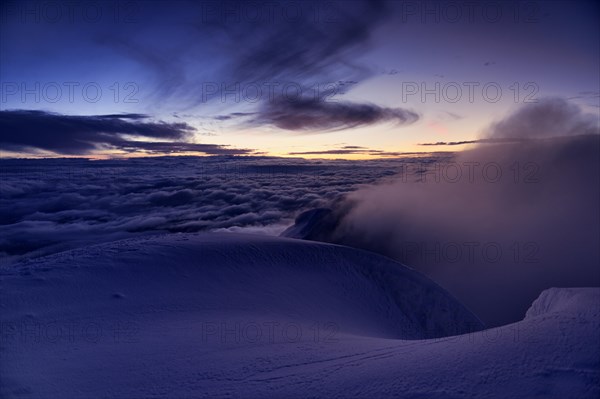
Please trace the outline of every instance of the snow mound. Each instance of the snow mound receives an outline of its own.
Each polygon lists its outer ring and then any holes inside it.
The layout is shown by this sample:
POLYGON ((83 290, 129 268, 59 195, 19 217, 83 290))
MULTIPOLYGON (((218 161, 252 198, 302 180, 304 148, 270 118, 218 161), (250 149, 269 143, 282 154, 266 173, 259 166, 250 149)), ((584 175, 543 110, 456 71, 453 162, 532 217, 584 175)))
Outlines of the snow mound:
POLYGON ((482 329, 482 323, 477 318, 441 288, 419 273, 385 257, 341 246, 270 237, 231 234, 230 233, 168 235, 119 241, 61 253, 22 265, 17 269, 26 274, 20 281, 42 279, 53 284, 37 284, 24 291, 14 293, 7 300, 10 309, 22 300, 43 299, 38 305, 46 312, 77 308, 112 312, 182 309, 199 314, 220 313, 253 319, 287 320, 302 323, 327 323, 335 326, 339 331, 372 336, 409 339, 432 338, 459 334, 482 329), (113 297, 124 298, 118 302, 110 302, 113 297))
POLYGON ((578 306, 582 303, 594 303, 598 306, 586 308, 590 311, 598 311, 600 307, 600 290, 593 288, 551 288, 543 291, 539 296, 532 304, 528 310, 525 317, 526 319, 551 313, 561 312, 565 312, 572 308, 580 311, 586 307, 582 306, 578 306))

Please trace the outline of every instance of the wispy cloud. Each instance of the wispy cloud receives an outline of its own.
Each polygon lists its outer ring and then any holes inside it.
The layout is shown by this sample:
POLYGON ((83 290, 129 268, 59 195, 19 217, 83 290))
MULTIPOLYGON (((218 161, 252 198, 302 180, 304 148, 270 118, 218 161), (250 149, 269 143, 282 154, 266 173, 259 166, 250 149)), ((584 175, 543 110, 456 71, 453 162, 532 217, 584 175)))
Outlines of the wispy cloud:
POLYGON ((187 29, 178 46, 166 46, 144 39, 102 38, 102 43, 111 46, 155 73, 158 83, 155 92, 164 104, 167 98, 185 108, 223 101, 223 93, 250 84, 265 88, 261 96, 255 102, 229 98, 233 107, 251 108, 250 112, 240 112, 213 117, 222 122, 233 120, 243 127, 271 126, 282 130, 317 133, 369 125, 389 121, 404 125, 414 122, 420 118, 415 112, 400 108, 384 108, 365 102, 356 103, 348 102, 328 103, 329 97, 343 94, 357 83, 375 74, 371 67, 359 61, 361 55, 371 47, 371 32, 390 16, 389 2, 378 1, 327 2, 305 1, 293 4, 299 11, 293 18, 272 13, 272 3, 252 3, 252 10, 266 19, 258 21, 250 18, 228 18, 231 9, 239 9, 246 3, 236 1, 216 2, 189 10, 196 18, 182 18, 181 23, 187 29), (217 54, 220 67, 218 72, 198 73, 200 61, 213 51, 217 54), (292 85, 301 94, 291 99, 284 88, 292 85), (198 43, 209 36, 213 39, 208 47, 198 48, 198 43), (319 85, 326 85, 332 90, 326 91, 319 85), (194 70, 184 70, 182 64, 194 70))

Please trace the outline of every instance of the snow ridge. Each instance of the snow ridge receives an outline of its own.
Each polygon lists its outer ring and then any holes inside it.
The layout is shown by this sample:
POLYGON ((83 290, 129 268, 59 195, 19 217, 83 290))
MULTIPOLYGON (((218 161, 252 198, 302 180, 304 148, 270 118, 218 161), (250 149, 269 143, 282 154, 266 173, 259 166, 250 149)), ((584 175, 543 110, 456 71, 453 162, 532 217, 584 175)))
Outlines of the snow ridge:
MULTIPOLYGON (((551 313, 555 313, 568 310, 572 308, 580 310, 586 308, 581 306, 577 306, 580 302, 585 301, 592 303, 595 301, 597 305, 596 312, 600 307, 600 294, 598 289, 592 288, 550 288, 543 291, 533 303, 526 313, 525 319, 531 318, 551 313)), ((593 308, 588 310, 594 310, 593 308)))

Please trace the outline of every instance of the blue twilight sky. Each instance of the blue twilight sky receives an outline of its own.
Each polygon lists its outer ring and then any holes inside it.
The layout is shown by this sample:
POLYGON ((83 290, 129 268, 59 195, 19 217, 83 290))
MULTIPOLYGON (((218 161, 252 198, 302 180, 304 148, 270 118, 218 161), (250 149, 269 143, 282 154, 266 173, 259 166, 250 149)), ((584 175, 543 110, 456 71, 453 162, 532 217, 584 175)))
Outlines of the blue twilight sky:
POLYGON ((599 5, 593 1, 449 1, 281 1, 99 1, 87 2, 7 1, 2 4, 0 50, 2 153, 9 155, 46 155, 129 156, 184 153, 215 154, 228 153, 363 158, 417 151, 459 149, 463 146, 418 146, 422 143, 474 140, 484 134, 487 127, 524 104, 545 97, 562 97, 597 116, 599 111, 599 5))

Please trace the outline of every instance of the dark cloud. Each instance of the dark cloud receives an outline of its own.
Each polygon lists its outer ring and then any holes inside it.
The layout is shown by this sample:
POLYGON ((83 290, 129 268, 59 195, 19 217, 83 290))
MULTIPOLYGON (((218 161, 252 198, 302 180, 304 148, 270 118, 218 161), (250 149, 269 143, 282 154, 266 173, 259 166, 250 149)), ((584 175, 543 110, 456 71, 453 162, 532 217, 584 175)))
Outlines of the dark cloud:
POLYGON ((374 152, 370 150, 350 149, 335 149, 331 150, 314 151, 296 152, 291 152, 287 155, 329 155, 327 154, 335 155, 339 155, 362 154, 370 154, 374 152))
POLYGON ((451 146, 471 144, 487 144, 510 143, 515 143, 531 141, 531 139, 525 138, 519 138, 515 137, 513 138, 494 138, 484 139, 468 140, 448 142, 442 141, 430 143, 420 143, 417 145, 424 146, 451 146))
POLYGON ((596 115, 584 113, 579 106, 562 98, 553 97, 541 98, 535 103, 526 104, 504 119, 494 123, 485 130, 483 138, 472 140, 449 142, 420 143, 421 146, 449 146, 469 144, 494 144, 525 143, 539 139, 543 140, 555 137, 566 137, 580 135, 600 134, 600 125, 596 115))
MULTIPOLYGON (((235 38, 236 56, 230 64, 230 81, 263 82, 283 84, 292 82, 303 94, 296 98, 290 98, 282 94, 263 98, 258 108, 258 114, 247 123, 251 125, 269 125, 285 130, 305 132, 323 132, 369 125, 387 121, 401 125, 415 122, 420 117, 410 110, 385 108, 367 103, 329 102, 330 97, 343 93, 358 80, 371 76, 374 72, 356 62, 357 56, 368 47, 371 30, 389 14, 384 0, 367 2, 357 1, 353 2, 328 2, 328 13, 321 18, 332 17, 331 21, 310 19, 310 10, 322 7, 322 3, 314 2, 299 3, 304 16, 291 21, 285 20, 251 27, 257 35, 246 35, 248 27, 243 24, 227 24, 225 30, 230 38, 235 38), (315 96, 305 95, 313 92, 315 83, 330 82, 332 87, 315 96)), ((223 7, 232 6, 225 3, 223 7)))
POLYGON ((231 120, 231 119, 250 116, 256 114, 252 112, 235 112, 227 115, 219 115, 214 117, 214 119, 221 121, 231 120))
POLYGON ((179 142, 148 142, 138 141, 114 140, 110 142, 111 147, 125 151, 132 152, 137 152, 142 151, 150 153, 166 154, 188 152, 199 152, 211 155, 237 155, 254 154, 254 150, 246 149, 227 148, 227 146, 210 144, 191 143, 179 142))
MULTIPOLYGON (((95 118, 102 119, 117 119, 136 120, 147 119, 150 117, 149 116, 145 114, 133 113, 123 113, 121 114, 110 114, 98 115, 94 116, 95 118)), ((23 111, 26 112, 37 112, 35 111, 23 111)))
POLYGON ((385 122, 389 122, 399 125, 411 124, 419 119, 419 115, 412 111, 399 108, 390 108, 382 107, 372 104, 360 104, 340 101, 330 102, 313 98, 299 98, 297 99, 281 99, 277 101, 270 101, 264 104, 258 116, 253 119, 251 123, 257 125, 272 125, 282 129, 300 132, 322 132, 333 131, 385 122))
MULTIPOLYGON (((418 116, 410 110, 384 108, 366 103, 345 103, 331 104, 325 100, 346 93, 358 82, 375 74, 374 70, 358 61, 360 55, 369 49, 372 31, 390 16, 389 4, 384 1, 333 1, 324 3, 316 1, 248 2, 230 1, 201 3, 195 8, 189 8, 186 16, 179 16, 179 25, 186 28, 186 34, 177 38, 178 45, 170 45, 142 36, 132 39, 102 37, 101 42, 114 48, 155 72, 157 80, 156 94, 163 105, 177 103, 180 107, 189 108, 209 103, 228 102, 233 106, 244 106, 253 110, 211 117, 217 121, 226 122, 234 119, 243 127, 269 125, 285 130, 320 132, 363 126, 386 121, 408 124, 417 120, 418 116), (208 53, 220 56, 218 72, 197 73, 208 53), (238 94, 248 84, 261 88, 261 95, 254 101, 247 101, 238 94), (301 94, 298 99, 288 99, 284 88, 291 86, 301 94), (212 41, 199 48, 198 43, 209 35, 212 41), (191 69, 185 70, 183 64, 191 69)), ((148 7, 160 9, 166 3, 156 2, 148 7)), ((160 16, 159 10, 152 13, 160 16)))
POLYGON ((443 146, 441 145, 448 146, 458 145, 471 144, 477 143, 480 141, 478 140, 469 140, 465 141, 447 142, 440 141, 438 142, 428 143, 420 143, 417 145, 424 146, 443 146))
POLYGON ((148 116, 141 114, 121 114, 78 116, 28 110, 12 110, 10 111, 0 111, 0 143, 6 150, 15 151, 47 150, 60 154, 74 154, 81 155, 88 154, 100 149, 116 149, 128 152, 169 153, 190 152, 200 152, 213 155, 235 155, 252 153, 247 149, 234 149, 212 144, 202 144, 185 142, 196 129, 185 123, 147 122, 148 116), (161 141, 125 140, 124 136, 133 136, 170 141, 161 141))
POLYGON ((487 138, 539 138, 593 134, 597 134, 600 130, 597 116, 583 113, 580 107, 562 98, 551 97, 541 99, 537 102, 525 105, 507 118, 493 124, 486 132, 487 138))
POLYGON ((392 152, 385 151, 373 149, 369 149, 365 147, 355 146, 345 146, 339 149, 324 150, 318 151, 290 152, 288 155, 357 155, 355 154, 364 155, 369 155, 383 157, 420 154, 424 153, 414 153, 392 152))
POLYGON ((122 136, 127 135, 158 139, 183 140, 195 129, 185 123, 145 122, 141 120, 146 116, 138 114, 75 116, 40 111, 24 110, 0 111, 0 143, 6 149, 12 151, 25 151, 33 149, 39 149, 51 151, 61 154, 87 154, 99 148, 102 144, 109 145, 116 143, 123 142, 122 136))

